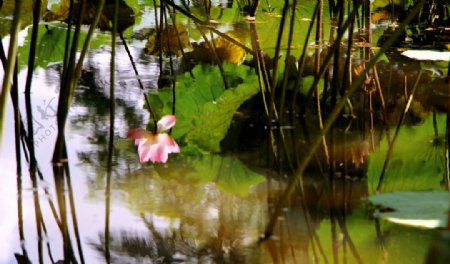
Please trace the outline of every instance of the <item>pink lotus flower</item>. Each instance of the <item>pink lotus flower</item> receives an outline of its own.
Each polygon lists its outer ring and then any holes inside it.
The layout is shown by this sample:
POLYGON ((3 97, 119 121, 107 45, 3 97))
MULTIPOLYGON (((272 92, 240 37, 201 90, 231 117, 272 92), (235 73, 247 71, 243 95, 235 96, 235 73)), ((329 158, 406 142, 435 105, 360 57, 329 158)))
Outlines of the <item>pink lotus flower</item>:
POLYGON ((155 134, 144 129, 140 128, 135 128, 128 132, 127 137, 136 139, 134 144, 138 146, 138 151, 140 162, 143 163, 148 161, 166 163, 168 158, 168 153, 179 153, 180 151, 179 147, 175 141, 166 133, 162 133, 175 125, 176 119, 175 115, 166 115, 161 118, 157 123, 157 133, 155 134))

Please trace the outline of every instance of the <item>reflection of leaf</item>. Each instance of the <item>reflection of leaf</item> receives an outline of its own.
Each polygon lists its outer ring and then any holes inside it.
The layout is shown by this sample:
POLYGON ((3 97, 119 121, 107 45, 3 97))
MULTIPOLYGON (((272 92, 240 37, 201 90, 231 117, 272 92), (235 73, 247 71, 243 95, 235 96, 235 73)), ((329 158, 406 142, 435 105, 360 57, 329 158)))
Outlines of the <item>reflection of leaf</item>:
MULTIPOLYGON (((195 67, 192 72, 195 78, 191 78, 189 74, 186 74, 177 81, 176 88, 176 108, 177 124, 172 131, 172 135, 178 142, 184 138, 185 142, 203 149, 203 150, 216 152, 220 151, 220 141, 224 138, 235 112, 241 104, 259 91, 257 84, 256 77, 251 69, 247 67, 228 64, 223 64, 226 76, 233 76, 226 79, 232 88, 225 90, 220 72, 218 68, 213 66, 205 65, 195 67)), ((160 91, 158 94, 151 94, 150 96, 156 107, 162 107, 158 111, 163 115, 171 113, 172 105, 172 91, 168 89, 160 91)))
POLYGON ((369 199, 373 204, 382 206, 384 208, 392 209, 395 211, 383 212, 379 214, 381 218, 394 223, 428 228, 445 227, 447 219, 447 212, 449 207, 450 193, 445 191, 420 191, 418 192, 400 192, 384 193, 371 196, 369 199))
POLYGON ((214 182, 217 184, 218 188, 228 193, 243 195, 247 194, 250 186, 261 182, 265 179, 263 176, 250 170, 236 158, 230 157, 222 157, 215 155, 206 155, 198 157, 192 157, 186 156, 182 158, 177 157, 176 159, 170 160, 168 166, 164 166, 156 165, 155 167, 159 174, 166 179, 171 178, 182 182, 204 184, 210 182, 214 182))
MULTIPOLYGON (((399 191, 441 189, 440 184, 444 172, 443 143, 438 139, 434 139, 433 120, 431 116, 424 123, 417 126, 411 126, 403 127, 400 131, 396 141, 383 185, 383 191, 399 191)), ((388 148, 388 144, 384 138, 380 144, 379 149, 370 155, 370 159, 368 173, 369 191, 373 192, 379 179, 388 148)), ((437 121, 438 124, 445 124, 445 115, 439 115, 437 121)))
MULTIPOLYGON (((435 230, 424 230, 406 227, 384 222, 380 223, 382 236, 377 237, 373 220, 368 218, 366 208, 352 208, 352 213, 346 216, 346 225, 350 237, 358 253, 361 257, 363 263, 388 263, 403 264, 418 263, 418 260, 424 259, 427 253, 427 246, 436 234, 435 230), (387 235, 389 239, 382 239, 387 235), (384 243, 379 243, 381 238, 384 243)), ((333 240, 330 231, 333 227, 329 218, 322 220, 315 231, 319 238, 323 247, 325 256, 333 256, 333 240)), ((340 239, 338 241, 341 250, 345 242, 340 239)), ((349 257, 348 263, 359 263, 352 258, 349 257)), ((309 252, 313 253, 311 247, 309 252)))

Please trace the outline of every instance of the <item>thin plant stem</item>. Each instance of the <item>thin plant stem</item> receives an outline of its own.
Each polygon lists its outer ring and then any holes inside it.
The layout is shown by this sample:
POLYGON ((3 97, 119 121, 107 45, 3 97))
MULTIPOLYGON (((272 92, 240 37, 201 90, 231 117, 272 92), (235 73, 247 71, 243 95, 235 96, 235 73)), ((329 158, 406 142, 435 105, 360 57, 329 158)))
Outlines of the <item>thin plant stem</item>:
POLYGON ((220 36, 243 49, 247 52, 253 55, 253 50, 240 42, 224 33, 221 32, 217 29, 210 25, 208 21, 203 21, 194 16, 188 11, 185 10, 173 2, 169 0, 164 0, 164 3, 168 5, 174 9, 190 19, 194 22, 207 28, 216 34, 220 36))
POLYGON ((216 51, 217 51, 217 47, 215 42, 213 32, 209 30, 210 34, 213 54, 215 55, 217 62, 217 64, 223 80, 225 89, 228 90, 229 88, 229 86, 226 77, 225 72, 223 68, 223 62, 218 55, 216 51))
MULTIPOLYGON (((175 76, 175 74, 173 62, 172 53, 169 41, 167 41, 167 46, 169 58, 170 74, 172 86, 174 86, 175 82, 175 78, 171 78, 175 76)), ((172 114, 175 114, 175 89, 173 89, 172 97, 173 101, 173 103, 172 114)), ((167 13, 163 11, 163 17, 166 25, 168 25, 167 13)), ((176 34, 178 38, 177 39, 179 44, 181 43, 176 26, 176 24, 173 24, 176 34)), ((167 39, 170 39, 169 32, 170 31, 166 31, 167 39)), ((180 45, 180 50, 183 50, 182 45, 180 45)), ((167 6, 167 12, 170 12, 169 8, 167 6)), ((159 56, 162 57, 162 54, 159 56)))
MULTIPOLYGON (((69 11, 67 25, 66 32, 65 47, 68 47, 64 50, 63 63, 63 72, 67 69, 69 61, 69 57, 71 49, 71 44, 70 42, 71 38, 71 34, 74 12, 74 0, 70 0, 69 5, 69 11)), ((62 74, 61 79, 62 83, 64 80, 64 74, 62 74)))
MULTIPOLYGON (((99 0, 93 20, 86 35, 77 63, 75 63, 76 57, 76 51, 80 28, 81 28, 81 21, 78 22, 73 40, 71 52, 67 71, 65 71, 63 78, 63 82, 61 85, 60 95, 58 105, 58 112, 57 116, 58 124, 58 133, 53 156, 53 164, 62 163, 61 159, 64 146, 63 146, 65 126, 66 120, 76 85, 80 76, 85 56, 86 56, 94 31, 98 24, 106 0, 99 0)), ((82 5, 87 0, 83 0, 82 5)), ((83 17, 82 13, 79 17, 83 17)))
MULTIPOLYGON (((40 10, 41 2, 42 1, 38 0, 33 10, 33 28, 31 38, 30 48, 28 62, 28 70, 26 79, 25 90, 25 102, 27 119, 28 139, 29 145, 28 143, 29 159, 29 169, 30 177, 32 181, 34 191, 33 191, 35 210, 36 211, 35 215, 37 228, 39 237, 42 237, 42 229, 41 231, 42 217, 40 207, 36 174, 37 165, 34 146, 34 137, 33 118, 31 96, 31 86, 34 67, 38 31, 40 15, 40 10)), ((42 250, 42 245, 41 242, 38 246, 39 250, 39 262, 43 261, 42 250)))
POLYGON ((2 85, 2 89, 0 95, 0 148, 1 144, 3 132, 3 127, 6 110, 7 99, 10 94, 12 79, 14 72, 17 57, 18 47, 18 35, 20 30, 21 24, 21 15, 23 0, 16 0, 15 3, 13 18, 12 24, 10 32, 10 40, 8 52, 8 58, 5 68, 3 80, 2 85))
POLYGON ((420 11, 426 0, 420 0, 417 4, 411 11, 407 17, 402 21, 396 31, 388 38, 384 44, 369 62, 367 68, 353 81, 346 94, 343 95, 334 108, 328 117, 324 125, 324 129, 321 130, 319 134, 313 142, 306 156, 303 158, 279 200, 271 217, 266 228, 264 238, 267 239, 272 236, 274 228, 277 222, 277 218, 280 214, 284 205, 290 196, 297 181, 302 179, 303 173, 312 157, 322 141, 322 137, 324 137, 334 123, 343 108, 346 104, 351 95, 353 95, 360 86, 363 80, 363 78, 370 68, 374 66, 383 53, 392 46, 403 31, 416 14, 420 11))
POLYGON ((279 114, 279 118, 280 122, 282 122, 284 113, 285 112, 284 108, 286 96, 286 92, 288 84, 289 71, 290 69, 288 64, 288 60, 290 57, 291 51, 291 47, 290 49, 293 39, 294 31, 296 7, 297 5, 297 0, 293 0, 292 4, 292 8, 293 12, 290 19, 290 26, 288 40, 288 46, 286 54, 285 64, 285 68, 284 73, 282 85, 282 92, 280 101, 279 114))
MULTIPOLYGON (((78 46, 78 42, 80 37, 81 25, 82 19, 83 21, 84 9, 86 4, 86 0, 81 0, 81 10, 78 15, 77 23, 75 27, 74 35, 72 39, 72 43, 70 46, 70 52, 66 50, 69 53, 64 55, 64 59, 68 60, 63 62, 63 71, 60 86, 57 115, 57 119, 58 131, 57 138, 53 155, 52 160, 54 164, 61 163, 62 152, 64 137, 65 124, 68 111, 70 104, 70 97, 71 89, 75 89, 70 87, 72 83, 71 80, 74 76, 76 61, 76 53, 78 46)), ((66 47, 69 47, 70 39, 70 31, 66 31, 66 47)))
MULTIPOLYGON (((158 42, 157 44, 160 50, 159 53, 159 71, 160 79, 163 74, 163 59, 162 44, 163 36, 162 36, 164 29, 164 25, 165 25, 168 32, 168 28, 169 29, 167 24, 164 24, 164 15, 165 9, 164 11, 165 1, 160 1, 160 9, 159 26, 157 30, 157 38, 158 42)), ((156 123, 155 122, 155 127, 156 127, 156 123)), ((154 132, 156 132, 156 129, 155 130, 154 132)))
MULTIPOLYGON (((323 30, 322 26, 323 22, 323 0, 319 0, 319 5, 317 21, 316 28, 315 52, 314 61, 314 68, 315 76, 319 75, 321 61, 321 57, 320 50, 322 46, 322 40, 323 30)), ((320 95, 318 83, 316 83, 314 87, 314 93, 316 100, 316 105, 319 129, 323 129, 323 119, 322 115, 320 99, 320 95)), ((324 153, 326 164, 330 164, 330 159, 326 139, 324 136, 322 139, 322 145, 324 153)), ((340 48, 338 47, 335 49, 337 50, 340 48)), ((326 90, 324 87, 324 91, 326 90)))
POLYGON ((359 7, 360 3, 359 1, 355 6, 352 12, 349 17, 343 25, 341 31, 339 31, 334 43, 321 63, 321 66, 317 74, 314 76, 314 80, 312 84, 309 89, 306 100, 301 109, 300 114, 303 115, 306 111, 309 102, 315 90, 315 88, 318 84, 320 79, 327 69, 330 61, 334 54, 334 50, 340 46, 340 43, 344 35, 347 28, 349 27, 350 23, 358 12, 359 7))
POLYGON ((320 5, 320 2, 317 2, 308 28, 305 40, 300 58, 298 62, 298 72, 294 85, 294 94, 291 107, 293 110, 296 102, 296 98, 299 92, 299 86, 301 82, 300 81, 302 77, 304 71, 305 61, 307 55, 306 52, 308 45, 309 40, 316 17, 317 17, 320 5))
POLYGON ((387 121, 387 115, 386 110, 384 96, 381 87, 380 81, 379 79, 377 66, 374 66, 373 69, 376 87, 380 103, 382 111, 383 117, 383 123, 385 130, 387 142, 390 144, 391 140, 389 128, 386 119, 387 121))
MULTIPOLYGON (((445 176, 444 180, 446 184, 447 190, 449 190, 450 192, 450 154, 449 150, 450 140, 450 96, 447 100, 447 113, 446 117, 445 146, 445 156, 444 154, 445 160, 445 176)), ((446 77, 447 85, 447 93, 450 94, 450 61, 448 64, 447 79, 446 77)), ((435 125, 435 137, 437 137, 438 133, 437 129, 437 125, 435 125)), ((449 218, 448 222, 447 229, 450 229, 450 218, 449 218)), ((433 113, 433 122, 435 122, 435 113, 433 113)), ((450 212, 449 215, 450 216, 450 212)))
POLYGON ((272 76, 271 84, 269 88, 270 95, 270 99, 269 118, 269 123, 274 118, 275 102, 277 82, 278 72, 278 64, 281 46, 282 38, 283 38, 284 28, 286 22, 287 12, 289 8, 289 1, 285 0, 281 16, 281 18, 278 31, 277 40, 275 48, 275 51, 273 59, 272 76))
POLYGON ((140 76, 133 58, 124 38, 122 32, 119 32, 119 35, 122 42, 132 65, 134 72, 137 77, 137 79, 139 86, 143 93, 145 102, 149 110, 151 118, 153 119, 155 128, 156 130, 157 117, 156 113, 153 108, 151 104, 147 94, 146 95, 145 89, 140 78, 140 76))
POLYGON ((365 28, 365 32, 367 35, 367 43, 372 43, 372 38, 371 19, 371 5, 372 5, 370 0, 364 0, 364 8, 365 28))

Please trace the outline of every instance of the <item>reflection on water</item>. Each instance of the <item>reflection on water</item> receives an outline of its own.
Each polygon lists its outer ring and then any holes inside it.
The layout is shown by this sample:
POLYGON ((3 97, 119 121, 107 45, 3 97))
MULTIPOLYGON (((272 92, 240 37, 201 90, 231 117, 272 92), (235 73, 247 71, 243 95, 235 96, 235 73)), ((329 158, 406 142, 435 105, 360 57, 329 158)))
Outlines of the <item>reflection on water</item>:
MULTIPOLYGON (((255 95, 239 107, 221 147, 223 151, 219 154, 191 155, 187 153, 171 156, 168 164, 139 164, 133 142, 124 137, 131 128, 146 127, 150 116, 144 106, 143 96, 123 46, 118 45, 116 93, 116 115, 110 212, 105 214, 109 118, 109 68, 110 48, 96 44, 86 58, 70 112, 67 127, 67 151, 71 177, 63 192, 74 197, 74 210, 67 213, 70 242, 62 243, 61 214, 53 212, 58 196, 50 158, 57 135, 56 114, 62 67, 59 59, 47 58, 41 62, 46 66, 35 71, 33 82, 34 134, 37 159, 41 176, 35 188, 25 172, 29 169, 24 161, 21 179, 15 173, 13 107, 8 105, 7 120, 0 157, 1 176, 0 181, 0 263, 38 263, 41 254, 45 264, 64 260, 64 246, 69 247, 71 262, 104 263, 108 259, 113 263, 417 263, 423 262, 430 240, 438 231, 417 230, 374 220, 373 209, 363 201, 376 187, 387 152, 388 138, 383 131, 386 124, 391 135, 407 103, 405 92, 417 88, 417 97, 403 123, 409 126, 402 127, 387 175, 385 190, 420 189, 438 189, 443 176, 442 137, 444 118, 435 111, 443 109, 444 78, 416 63, 400 60, 391 53, 390 61, 377 63, 377 81, 373 72, 368 73, 362 89, 356 93, 354 103, 349 106, 334 132, 338 142, 332 142, 330 152, 319 151, 304 173, 303 182, 294 187, 290 198, 277 219, 277 225, 271 237, 263 241, 265 229, 286 186, 286 179, 292 177, 291 170, 306 153, 310 138, 301 129, 317 134, 315 110, 305 112, 304 120, 297 115, 301 109, 290 109, 285 118, 294 117, 294 121, 280 128, 278 123, 269 128, 266 124, 262 94, 255 95), (386 112, 369 110, 367 96, 375 94, 377 83, 382 86, 386 101, 386 112), (282 137, 288 147, 278 150, 278 161, 272 159, 271 141, 282 137), (42 224, 38 218, 37 207, 42 214, 42 224), (295 154, 301 156, 294 160, 288 159, 295 154), (107 216, 110 228, 105 230, 107 216), (78 247, 77 232, 81 236, 78 247), (287 132, 277 134, 270 131, 287 132)), ((175 58, 160 68, 158 58, 145 53, 143 43, 135 42, 130 48, 146 92, 156 93, 162 79, 173 80, 168 64, 181 73, 192 70, 188 62, 175 58)), ((188 54, 194 62, 217 64, 213 57, 239 64, 245 56, 244 49, 233 44, 229 40, 204 38, 188 54), (233 52, 212 54, 210 45, 230 47, 233 52)), ((244 42, 249 36, 249 26, 241 22, 232 25, 232 34, 244 42)), ((313 84, 313 56, 308 56, 303 74, 305 85, 313 84)), ((299 72, 294 59, 291 66, 286 78, 293 82, 299 72)), ((307 100, 305 94, 297 95, 289 91, 285 96, 296 98, 299 107, 307 100)), ((358 60, 352 67, 352 74, 360 76, 362 63, 358 60)), ((230 85, 245 83, 240 76, 232 76, 230 85)), ((269 67, 274 67, 274 60, 265 56, 269 67)), ((375 100, 373 107, 378 110, 382 102, 375 100)), ((21 71, 19 83, 25 80, 25 71, 21 71)), ((325 78, 332 79, 335 74, 330 70, 325 78)), ((253 68, 257 62, 245 62, 253 68)))

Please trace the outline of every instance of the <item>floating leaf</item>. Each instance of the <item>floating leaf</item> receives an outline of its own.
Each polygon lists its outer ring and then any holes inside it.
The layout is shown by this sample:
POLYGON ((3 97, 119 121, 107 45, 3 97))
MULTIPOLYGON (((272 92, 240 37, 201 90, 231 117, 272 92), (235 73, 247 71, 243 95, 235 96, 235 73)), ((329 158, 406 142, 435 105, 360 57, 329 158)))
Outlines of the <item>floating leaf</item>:
POLYGON ((369 200, 374 204, 390 210, 386 212, 379 213, 379 217, 387 221, 404 225, 428 228, 446 227, 447 218, 447 212, 449 208, 450 197, 450 193, 445 191, 419 191, 415 192, 397 192, 377 194, 369 197, 369 200))

